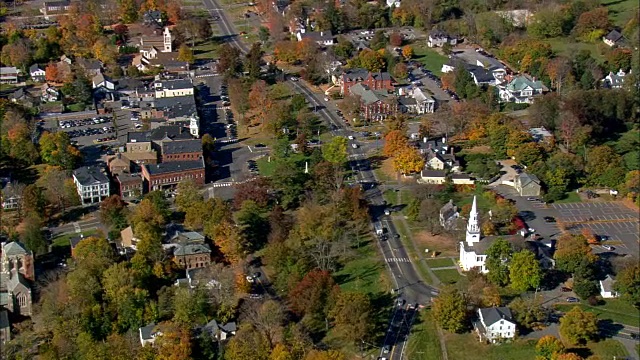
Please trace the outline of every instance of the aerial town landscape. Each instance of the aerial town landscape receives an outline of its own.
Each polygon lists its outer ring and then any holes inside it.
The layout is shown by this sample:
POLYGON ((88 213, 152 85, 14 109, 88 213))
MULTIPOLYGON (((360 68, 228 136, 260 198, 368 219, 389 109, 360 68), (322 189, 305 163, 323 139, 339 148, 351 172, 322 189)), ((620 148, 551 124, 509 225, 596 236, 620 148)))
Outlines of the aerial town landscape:
POLYGON ((0 2, 0 359, 147 360, 217 359, 232 360, 640 360, 640 10, 637 0, 254 0, 7 0, 0 2))

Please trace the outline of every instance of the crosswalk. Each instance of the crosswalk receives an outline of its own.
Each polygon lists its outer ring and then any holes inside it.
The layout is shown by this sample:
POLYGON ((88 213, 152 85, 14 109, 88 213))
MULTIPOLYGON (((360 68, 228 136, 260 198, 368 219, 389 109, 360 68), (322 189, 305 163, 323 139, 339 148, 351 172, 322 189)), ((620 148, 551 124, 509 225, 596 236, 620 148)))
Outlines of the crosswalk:
POLYGON ((406 258, 386 258, 385 260, 390 263, 392 262, 396 262, 401 263, 399 262, 409 263, 410 261, 410 259, 406 258))

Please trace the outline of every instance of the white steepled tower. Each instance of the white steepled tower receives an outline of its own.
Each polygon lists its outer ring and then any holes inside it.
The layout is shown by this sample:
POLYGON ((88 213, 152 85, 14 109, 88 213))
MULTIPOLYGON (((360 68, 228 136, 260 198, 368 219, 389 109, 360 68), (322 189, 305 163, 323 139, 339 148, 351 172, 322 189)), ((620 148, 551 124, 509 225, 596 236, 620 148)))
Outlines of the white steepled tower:
POLYGON ((165 27, 163 33, 163 43, 164 47, 162 52, 172 52, 173 48, 172 47, 172 36, 170 31, 168 27, 165 27))
POLYGON ((481 237, 481 233, 479 225, 478 213, 476 201, 476 196, 474 196, 472 207, 470 213, 467 227, 466 232, 466 241, 469 246, 473 246, 474 243, 479 242, 481 237))

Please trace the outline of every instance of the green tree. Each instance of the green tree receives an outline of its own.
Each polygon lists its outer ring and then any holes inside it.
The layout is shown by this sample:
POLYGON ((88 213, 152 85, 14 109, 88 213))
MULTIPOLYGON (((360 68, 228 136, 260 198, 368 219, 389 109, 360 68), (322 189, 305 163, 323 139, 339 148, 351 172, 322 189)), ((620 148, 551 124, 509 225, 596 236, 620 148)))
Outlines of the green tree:
POLYGON ((599 287, 595 281, 591 279, 575 276, 576 279, 574 281, 573 290, 576 294, 576 295, 582 299, 587 299, 592 296, 599 294, 599 287))
POLYGON ((520 297, 515 298, 509 305, 509 307, 512 311, 519 326, 529 329, 536 323, 544 320, 547 316, 546 309, 541 305, 544 299, 540 296, 524 299, 520 297))
POLYGON ((513 255, 508 265, 509 272, 510 286, 515 290, 519 292, 523 292, 533 288, 534 289, 539 286, 542 276, 541 270, 538 262, 533 253, 527 250, 523 250, 514 254, 513 255))
POLYGON ((589 184, 602 186, 617 187, 624 178, 625 173, 622 159, 611 147, 604 145, 600 146, 597 146, 587 150, 585 170, 588 176, 587 181, 588 179, 589 184))
POLYGON ((597 322, 597 318, 594 313, 583 311, 579 306, 575 306, 573 309, 566 313, 560 320, 560 324, 559 329, 561 336, 573 345, 583 344, 592 339, 596 336, 598 331, 597 322))
POLYGON ((187 44, 183 44, 179 47, 177 60, 191 64, 195 61, 195 58, 191 49, 187 44))
POLYGON ((335 165, 341 166, 345 164, 347 160, 347 139, 341 136, 333 137, 331 141, 324 144, 322 150, 322 154, 324 159, 335 165))
POLYGON ((199 187, 196 184, 192 179, 188 179, 180 182, 177 187, 176 192, 177 194, 175 199, 175 203, 178 210, 183 212, 187 212, 189 208, 193 206, 197 203, 203 200, 203 196, 200 191, 199 187))
POLYGON ((555 337, 551 335, 546 335, 539 339, 536 345, 536 353, 537 357, 536 360, 554 360, 559 354, 563 353, 565 348, 561 341, 555 337))
POLYGON ((260 42, 255 42, 247 54, 245 60, 244 65, 244 69, 249 73, 249 77, 253 79, 258 79, 260 75, 262 58, 263 53, 260 42))
POLYGON ((75 168, 77 163, 81 160, 81 155, 77 148, 71 145, 70 138, 66 132, 62 131, 51 133, 45 131, 40 138, 40 154, 43 161, 49 165, 58 166, 64 169, 69 170, 75 168))
POLYGON ((203 288, 197 288, 193 290, 183 287, 181 287, 175 290, 174 305, 175 313, 173 319, 176 323, 186 326, 191 326, 194 324, 202 325, 207 323, 208 319, 207 315, 210 311, 210 305, 208 302, 206 293, 203 288))
POLYGON ((509 268, 508 264, 511 259, 513 252, 511 245, 506 239, 498 238, 487 250, 486 267, 489 272, 487 278, 493 283, 499 286, 503 286, 507 284, 509 280, 509 268))
POLYGON ((558 240, 558 247, 554 255, 556 262, 556 268, 571 274, 575 273, 577 270, 585 260, 589 263, 594 263, 596 259, 591 250, 584 236, 580 235, 564 234, 558 240))
POLYGON ((341 334, 341 337, 352 342, 359 342, 368 337, 373 328, 372 309, 370 301, 366 294, 349 292, 344 292, 339 295, 336 303, 329 315, 333 320, 336 331, 341 334))
POLYGON ((22 205, 24 212, 28 214, 32 212, 39 215, 44 215, 45 208, 46 204, 46 200, 43 192, 41 187, 31 184, 26 186, 23 192, 22 197, 22 205))
POLYGON ((614 285, 614 289, 621 294, 621 298, 637 307, 640 307, 640 265, 635 265, 626 267, 619 271, 616 277, 616 281, 614 285))
POLYGON ((47 242, 42 230, 43 222, 41 218, 35 213, 30 213, 25 220, 23 224, 23 230, 21 235, 21 239, 28 249, 32 251, 37 255, 45 254, 48 250, 47 242))
POLYGON ((433 300, 432 310, 434 318, 441 328, 451 332, 462 332, 466 327, 467 316, 466 307, 466 302, 462 293, 458 290, 452 287, 446 287, 441 290, 439 296, 433 300))
POLYGON ((121 199, 119 195, 112 195, 100 203, 100 216, 102 221, 113 230, 119 231, 127 227, 127 220, 128 210, 126 207, 126 203, 121 199))
POLYGON ((240 209, 235 214, 236 223, 240 230, 240 233, 244 239, 247 239, 248 250, 250 251, 260 249, 266 242, 269 229, 269 224, 263 213, 264 210, 253 200, 245 200, 242 204, 240 209))
POLYGON ((114 254, 113 249, 106 239, 98 237, 88 237, 79 242, 74 251, 74 260, 78 263, 78 267, 86 270, 95 275, 96 277, 101 275, 106 269, 114 263, 114 254))

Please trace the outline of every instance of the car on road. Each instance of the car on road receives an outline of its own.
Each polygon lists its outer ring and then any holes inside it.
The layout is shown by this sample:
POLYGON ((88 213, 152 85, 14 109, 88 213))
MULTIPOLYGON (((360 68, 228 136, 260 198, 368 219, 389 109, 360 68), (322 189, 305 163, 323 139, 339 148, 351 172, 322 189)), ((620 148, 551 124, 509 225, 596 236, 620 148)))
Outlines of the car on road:
POLYGON ((402 307, 404 305, 405 301, 404 299, 400 298, 398 298, 396 302, 396 303, 398 307, 402 307))
POLYGON ((580 301, 578 298, 572 297, 567 297, 566 300, 567 302, 572 303, 576 303, 580 301))
POLYGON ((289 78, 291 79, 289 80, 294 81, 298 81, 298 78, 294 76, 293 76, 289 78))
POLYGON ((249 276, 246 276, 246 280, 250 283, 254 283, 255 281, 255 279, 251 276, 247 275, 249 276))
POLYGON ((532 197, 527 197, 527 199, 525 200, 530 201, 538 201, 538 198, 532 197))
POLYGON ((357 149, 359 146, 357 144, 353 143, 351 144, 352 148, 357 149))
POLYGON ((253 294, 249 294, 249 298, 251 299, 255 299, 259 300, 263 298, 263 296, 259 294, 257 294, 251 293, 253 294))
POLYGON ((254 147, 257 148, 262 148, 266 147, 266 145, 261 143, 257 143, 259 144, 255 144, 254 147))
POLYGON ((400 239, 400 235, 396 233, 394 236, 395 239, 400 239))
POLYGON ((390 209, 389 210, 388 208, 384 210, 384 214, 388 216, 389 216, 391 212, 390 209))
POLYGON ((553 217, 549 216, 546 216, 542 219, 544 219, 544 222, 549 223, 555 223, 556 221, 557 220, 553 217))
POLYGON ((600 235, 598 236, 599 240, 600 241, 607 241, 611 239, 608 235, 600 235))
POLYGON ((615 247, 608 245, 602 245, 602 249, 603 248, 606 250, 611 251, 615 250, 615 247))
POLYGON ((327 101, 328 103, 329 99, 328 97, 324 97, 324 101, 327 101))
POLYGON ((350 140, 354 140, 354 136, 353 135, 349 135, 348 138, 350 140))
POLYGON ((390 349, 391 351, 391 346, 387 344, 383 346, 383 353, 389 353, 390 349))

